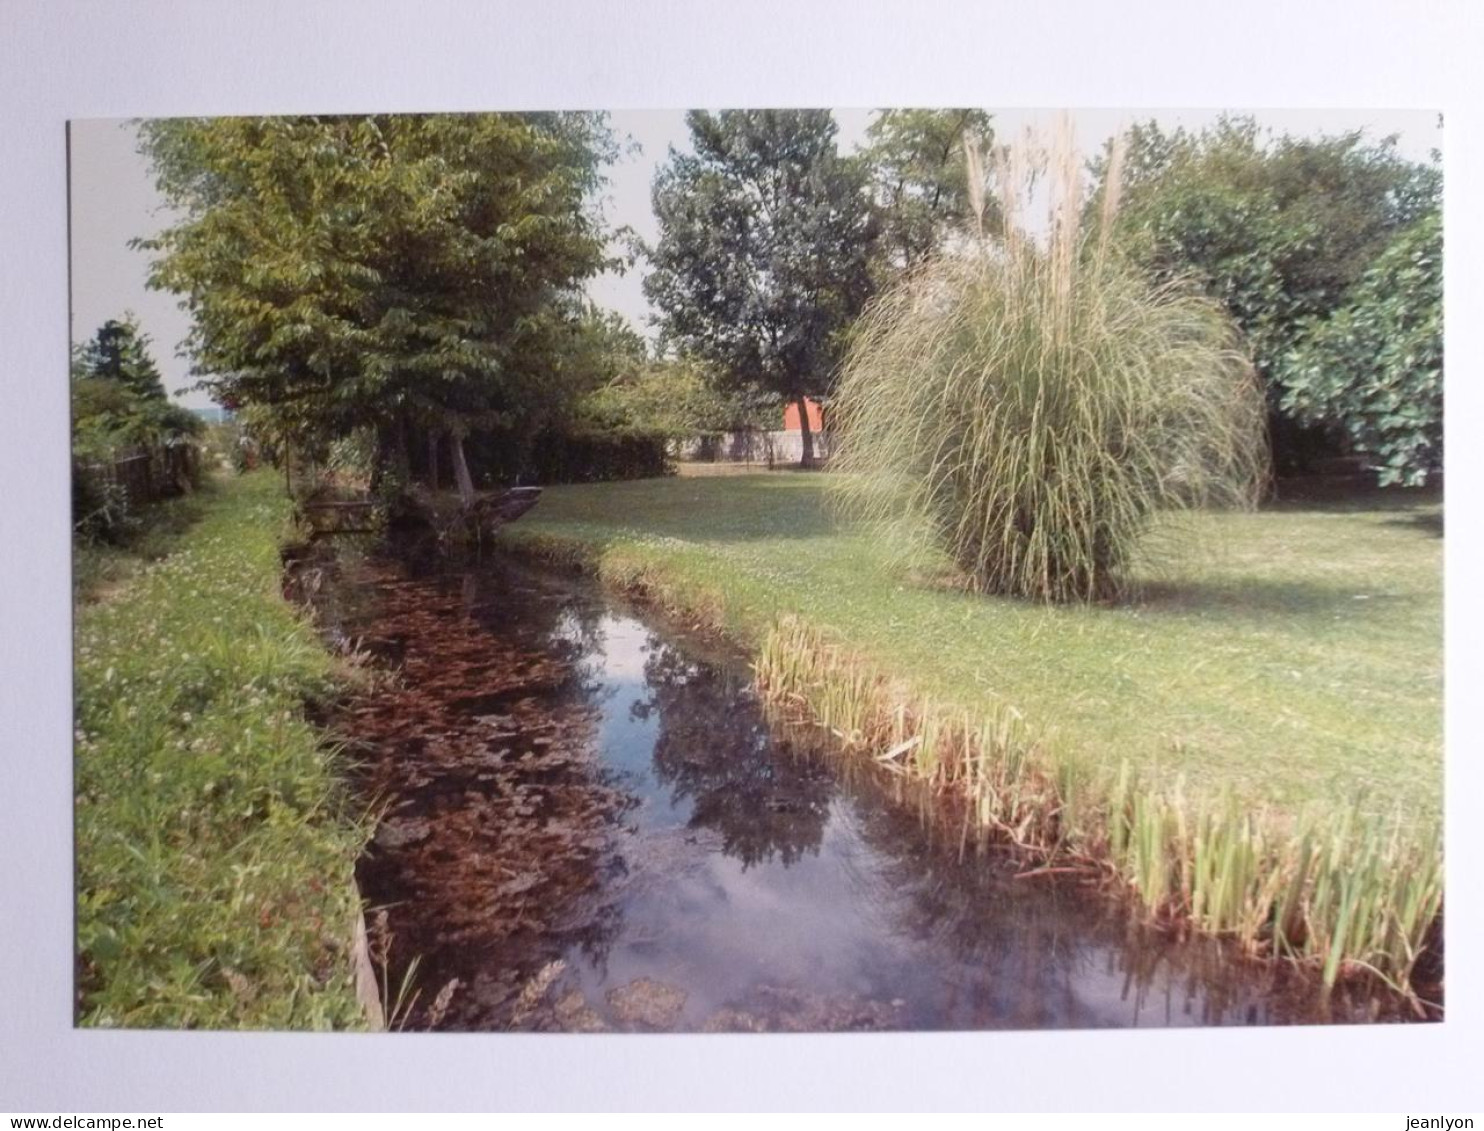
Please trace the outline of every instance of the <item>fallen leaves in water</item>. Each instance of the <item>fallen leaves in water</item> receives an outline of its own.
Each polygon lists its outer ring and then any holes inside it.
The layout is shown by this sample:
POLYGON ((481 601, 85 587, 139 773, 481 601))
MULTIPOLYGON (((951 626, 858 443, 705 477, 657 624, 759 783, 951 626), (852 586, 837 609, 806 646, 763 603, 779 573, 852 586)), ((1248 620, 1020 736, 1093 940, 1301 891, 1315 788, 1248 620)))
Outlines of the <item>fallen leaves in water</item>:
POLYGON ((468 611, 466 598, 433 580, 403 580, 391 564, 368 564, 358 586, 371 597, 359 645, 377 657, 394 657, 398 679, 380 681, 375 692, 345 704, 335 721, 337 731, 360 757, 363 788, 385 811, 360 870, 364 894, 374 903, 390 907, 400 965, 418 956, 429 976, 458 972, 465 991, 435 1004, 450 1026, 491 1023, 490 1009, 508 1015, 521 1006, 513 981, 481 979, 461 964, 461 955, 481 956, 519 936, 581 931, 601 917, 600 876, 610 851, 610 827, 626 798, 600 782, 591 758, 594 714, 578 697, 562 695, 573 679, 572 665, 544 652, 545 641, 495 632, 468 611))
POLYGON ((609 990, 605 998, 621 1023, 657 1030, 671 1030, 678 1021, 688 996, 686 991, 674 986, 648 978, 640 978, 609 990))

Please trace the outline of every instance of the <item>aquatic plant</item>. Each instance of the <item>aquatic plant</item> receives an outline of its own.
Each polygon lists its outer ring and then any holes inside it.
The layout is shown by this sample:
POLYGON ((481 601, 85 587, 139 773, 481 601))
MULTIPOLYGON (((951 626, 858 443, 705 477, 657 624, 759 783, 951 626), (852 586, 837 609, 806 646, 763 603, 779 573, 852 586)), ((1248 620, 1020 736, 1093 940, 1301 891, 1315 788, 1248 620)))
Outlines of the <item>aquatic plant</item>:
MULTIPOLYGON (((1153 284, 1113 253, 1107 238, 1117 204, 1121 158, 1114 149, 1097 224, 1085 223, 1078 158, 1066 125, 1048 155, 1026 142, 998 155, 994 171, 1003 225, 993 237, 981 227, 961 244, 907 275, 873 302, 855 329, 832 412, 837 436, 835 487, 844 511, 911 553, 945 550, 975 589, 1052 601, 1103 599, 1124 592, 1137 559, 1181 545, 1166 521, 1152 540, 1156 513, 1254 502, 1266 466, 1263 397, 1228 314, 1190 286, 1153 284), (1030 185, 1049 172, 1047 234, 1039 240, 1021 226, 1030 185)), ((977 155, 970 149, 971 184, 982 184, 977 155)))
POLYGON ((1434 826, 1408 827, 1400 817, 1381 823, 1354 805, 1338 812, 1309 809, 1293 821, 1243 806, 1231 792, 1215 800, 1142 783, 1125 761, 1114 776, 1100 778, 1030 729, 1014 708, 1000 707, 979 719, 920 701, 800 618, 782 618, 761 644, 753 670, 762 693, 792 721, 810 720, 847 748, 863 751, 888 769, 965 795, 980 826, 1047 861, 1061 856, 1096 864, 1133 893, 1150 917, 1235 940, 1251 953, 1298 960, 1319 970, 1327 987, 1344 975, 1368 971, 1404 993, 1442 903, 1441 837, 1434 826))

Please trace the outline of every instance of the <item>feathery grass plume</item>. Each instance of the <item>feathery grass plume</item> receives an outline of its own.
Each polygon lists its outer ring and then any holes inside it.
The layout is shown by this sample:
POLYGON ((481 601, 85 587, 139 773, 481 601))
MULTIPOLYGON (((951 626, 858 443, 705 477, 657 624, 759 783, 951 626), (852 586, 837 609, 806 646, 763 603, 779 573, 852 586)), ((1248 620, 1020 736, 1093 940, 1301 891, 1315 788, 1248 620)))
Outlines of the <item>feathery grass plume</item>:
MULTIPOLYGON (((1064 120, 1048 154, 1028 141, 996 152, 993 164, 1004 227, 996 238, 970 239, 967 250, 945 253, 882 294, 863 315, 846 360, 836 401, 838 496, 846 512, 911 551, 946 550, 976 589, 1054 601, 1106 599, 1127 591, 1131 566, 1154 548, 1147 535, 1159 514, 1216 505, 1251 505, 1267 464, 1262 395, 1231 320, 1220 307, 1183 284, 1156 286, 1111 255, 1100 254, 1083 228, 1082 185, 1070 124, 1064 120), (1020 223, 1037 179, 1044 172, 1047 209, 1044 231, 1030 232, 1020 223)), ((1110 185, 1104 208, 1117 205, 1110 185)))
POLYGON ((1100 262, 1106 260, 1109 248, 1110 240, 1122 194, 1123 169, 1127 151, 1127 134, 1121 131, 1114 138, 1109 149, 1107 168, 1102 188, 1103 194, 1101 203, 1098 236, 1097 256, 1100 262))
POLYGON ((984 218, 986 201, 984 167, 977 140, 969 130, 965 130, 961 141, 964 147, 967 188, 971 211, 974 217, 976 234, 981 240, 984 236, 984 218))

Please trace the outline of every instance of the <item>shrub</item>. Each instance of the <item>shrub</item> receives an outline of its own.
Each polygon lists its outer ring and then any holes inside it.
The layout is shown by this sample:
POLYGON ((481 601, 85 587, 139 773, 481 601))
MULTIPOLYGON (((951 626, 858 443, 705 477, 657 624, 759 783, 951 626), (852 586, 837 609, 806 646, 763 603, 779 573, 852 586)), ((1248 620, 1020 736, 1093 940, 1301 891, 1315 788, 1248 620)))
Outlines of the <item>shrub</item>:
POLYGON ((549 484, 609 481, 657 477, 672 473, 666 438, 663 434, 623 430, 550 429, 539 434, 527 460, 526 476, 538 483, 549 484))
POLYGON ((1117 203, 1117 160, 1113 161, 1099 224, 1083 224, 1075 151, 1065 129, 1051 163, 1049 237, 1038 241, 1019 226, 1023 197, 1042 163, 1020 151, 1005 154, 995 169, 1005 226, 993 240, 981 232, 910 275, 871 304, 856 330, 833 407, 838 437, 838 493, 847 511, 911 550, 945 549, 975 589, 1052 601, 1104 599, 1127 590, 1131 564, 1154 545, 1148 535, 1158 512, 1254 500, 1265 463, 1262 395, 1229 317, 1215 304, 1179 283, 1157 286, 1112 254, 1105 238, 1117 203))
POLYGON ((1442 235, 1440 214, 1433 213, 1402 232, 1353 288, 1348 304, 1328 318, 1312 323, 1306 336, 1284 361, 1285 409, 1304 422, 1337 423, 1377 475, 1379 485, 1421 486, 1442 467, 1443 424, 1442 235))
POLYGON ((142 395, 120 380, 76 374, 71 381, 74 532, 86 541, 122 541, 137 524, 141 508, 152 501, 192 491, 200 484, 200 451, 198 439, 204 427, 193 413, 158 396, 142 395))

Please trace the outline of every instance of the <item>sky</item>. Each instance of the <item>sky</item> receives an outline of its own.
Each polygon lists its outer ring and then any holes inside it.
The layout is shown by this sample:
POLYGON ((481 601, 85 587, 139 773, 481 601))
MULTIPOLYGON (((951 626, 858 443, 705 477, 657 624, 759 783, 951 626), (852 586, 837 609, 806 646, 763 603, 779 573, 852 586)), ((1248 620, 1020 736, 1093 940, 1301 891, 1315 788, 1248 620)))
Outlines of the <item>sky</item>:
MULTIPOLYGON (((176 296, 147 289, 148 253, 130 248, 130 240, 153 235, 173 220, 154 188, 147 160, 138 153, 134 127, 125 121, 75 120, 70 126, 71 332, 74 342, 88 339, 104 321, 132 311, 151 340, 151 349, 173 397, 192 408, 209 406, 209 396, 194 389, 188 361, 176 351, 189 329, 189 316, 178 308, 176 296)), ((689 151, 683 110, 614 111, 609 119, 623 152, 610 170, 601 206, 610 225, 632 227, 645 241, 659 236, 650 201, 650 185, 671 150, 689 151)), ((1401 154, 1422 162, 1443 145, 1436 112, 1423 110, 1233 110, 1226 112, 1249 113, 1272 132, 1308 136, 1362 129, 1373 139, 1396 134, 1401 154)), ((1129 123, 1153 118, 1166 128, 1199 128, 1215 120, 1223 110, 1087 109, 1070 111, 1078 147, 1087 155, 1129 123)), ((622 275, 606 274, 589 281, 588 294, 597 303, 622 313, 639 331, 652 335, 652 311, 642 293, 643 261, 622 275)), ((1047 133, 1060 111, 1029 109, 990 109, 997 134, 1003 139, 1031 128, 1047 133)), ((842 152, 862 145, 873 110, 835 109, 842 152)))

